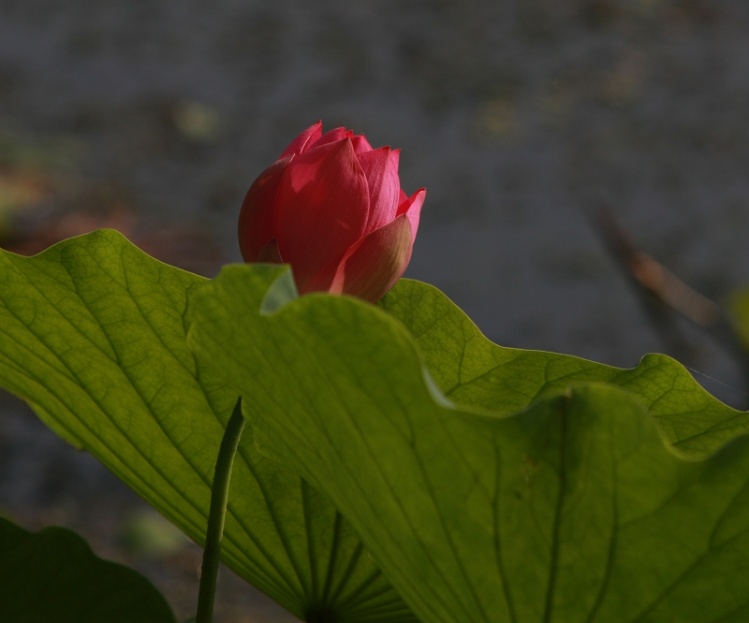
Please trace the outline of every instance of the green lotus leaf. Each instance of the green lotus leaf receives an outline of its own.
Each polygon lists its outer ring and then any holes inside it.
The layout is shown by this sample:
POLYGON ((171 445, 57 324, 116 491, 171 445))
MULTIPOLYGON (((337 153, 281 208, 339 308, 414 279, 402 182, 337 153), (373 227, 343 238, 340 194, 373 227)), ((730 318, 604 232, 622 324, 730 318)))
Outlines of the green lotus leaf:
POLYGON ((164 599, 148 580, 129 568, 96 557, 84 540, 71 531, 56 527, 47 528, 37 533, 31 533, 0 516, 0 620, 16 623, 38 623, 45 621, 66 623, 175 623, 175 618, 164 599))
MULTIPOLYGON (((61 243, 30 259, 0 250, 0 385, 28 402, 45 423, 78 448, 85 448, 196 542, 203 542, 209 504, 210 488, 218 447, 238 393, 225 383, 223 375, 198 364, 187 346, 185 310, 189 294, 203 288, 209 281, 151 259, 114 231, 100 231, 61 243)), ((341 621, 370 621, 379 614, 395 621, 415 621, 412 615, 362 547, 358 536, 325 497, 294 473, 256 452, 251 429, 245 431, 234 468, 222 555, 229 567, 302 619, 317 620, 334 611, 341 621)), ((294 295, 293 289, 277 294, 283 300, 294 295)))
POLYGON ((504 349, 489 342, 445 296, 423 283, 401 280, 379 308, 347 297, 309 295, 282 305, 265 305, 260 292, 278 289, 289 276, 277 267, 232 266, 192 297, 190 342, 199 358, 216 366, 245 401, 245 415, 253 425, 259 449, 294 469, 332 500, 355 529, 394 586, 424 623, 465 621, 478 622, 743 621, 749 617, 749 455, 745 438, 747 415, 726 407, 706 394, 678 363, 663 356, 647 356, 636 369, 622 370, 563 355, 504 349))

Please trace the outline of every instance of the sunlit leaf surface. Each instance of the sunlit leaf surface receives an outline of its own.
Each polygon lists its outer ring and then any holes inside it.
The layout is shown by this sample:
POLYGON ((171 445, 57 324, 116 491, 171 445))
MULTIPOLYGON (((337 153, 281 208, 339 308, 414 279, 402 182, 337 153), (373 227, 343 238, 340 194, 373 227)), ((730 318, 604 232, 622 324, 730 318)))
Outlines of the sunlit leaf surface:
POLYGON ((748 415, 722 405, 701 389, 681 366, 665 356, 651 355, 630 371, 556 354, 505 349, 488 341, 439 290, 403 279, 378 307, 350 298, 319 295, 296 298, 290 273, 280 266, 231 266, 213 283, 154 261, 112 232, 100 232, 63 243, 32 259, 0 252, 0 384, 25 399, 52 428, 75 445, 87 449, 195 540, 202 540, 215 455, 228 414, 241 393, 249 423, 234 469, 224 557, 231 567, 306 621, 415 621, 401 597, 422 622, 689 622, 749 621, 749 450, 745 441, 748 415))
POLYGON ((371 554, 423 622, 539 622, 749 621, 749 447, 738 436, 746 432, 747 415, 723 406, 704 392, 677 363, 663 356, 649 356, 634 370, 620 370, 563 355, 504 349, 488 342, 465 316, 437 290, 418 282, 401 281, 379 309, 350 298, 310 295, 284 305, 267 305, 266 291, 282 290, 289 275, 280 268, 233 266, 193 297, 191 341, 199 357, 215 364, 243 397, 261 449, 282 459, 331 498, 361 536, 371 554))
MULTIPOLYGON (((115 232, 102 231, 67 241, 31 259, 0 251, 0 385, 28 401, 43 420, 68 441, 91 452, 124 481, 196 541, 203 541, 214 463, 224 426, 237 398, 237 391, 227 387, 220 375, 199 368, 186 343, 185 309, 189 293, 206 285, 204 279, 163 264, 143 254, 115 232)), ((323 620, 333 611, 341 622, 382 620, 409 621, 415 620, 363 549, 358 537, 325 498, 293 473, 260 455, 254 447, 251 430, 246 430, 234 469, 224 544, 224 559, 230 567, 302 619, 323 620)))

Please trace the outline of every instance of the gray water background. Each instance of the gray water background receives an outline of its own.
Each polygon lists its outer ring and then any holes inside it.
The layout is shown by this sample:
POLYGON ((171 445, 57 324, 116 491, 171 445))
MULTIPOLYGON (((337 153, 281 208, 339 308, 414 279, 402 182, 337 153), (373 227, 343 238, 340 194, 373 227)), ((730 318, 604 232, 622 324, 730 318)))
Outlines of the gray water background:
MULTIPOLYGON (((701 292, 717 300, 749 282, 749 176, 749 2, 695 0, 511 0, 238 1, 154 0, 139 2, 0 0, 0 145, 28 145, 55 155, 53 166, 85 183, 110 185, 127 197, 145 223, 158 218, 195 223, 214 237, 225 261, 239 261, 234 232, 237 212, 247 186, 299 131, 321 118, 327 128, 344 125, 367 135, 373 144, 401 147, 401 184, 409 193, 424 185, 429 192, 408 276, 435 284, 467 312, 490 339, 507 346, 561 351, 615 365, 634 366, 643 354, 664 348, 583 213, 588 208, 607 205, 637 242, 701 292)), ((51 516, 106 541, 96 505, 104 490, 117 489, 110 477, 34 424, 26 411, 7 398, 0 401, 0 507, 26 519, 51 516)), ((746 397, 742 378, 732 361, 699 339, 693 367, 721 382, 710 389, 738 403, 746 397)), ((259 607, 252 621, 281 620, 279 613, 259 607)))

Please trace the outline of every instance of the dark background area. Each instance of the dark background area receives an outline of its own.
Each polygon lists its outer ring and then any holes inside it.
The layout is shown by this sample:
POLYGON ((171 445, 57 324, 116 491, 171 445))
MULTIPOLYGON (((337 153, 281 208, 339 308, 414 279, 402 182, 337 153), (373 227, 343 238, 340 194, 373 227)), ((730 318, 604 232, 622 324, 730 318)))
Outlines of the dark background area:
MULTIPOLYGON (((743 1, 671 0, 478 0, 238 1, 155 0, 127 2, 0 0, 0 237, 6 247, 30 254, 63 237, 102 226, 117 227, 155 256, 210 277, 224 262, 239 261, 235 230, 239 205, 249 184, 300 131, 321 118, 328 129, 342 124, 368 136, 372 144, 402 147, 401 180, 405 190, 429 189, 409 276, 435 284, 465 310, 491 339, 506 346, 562 351, 620 366, 634 366, 644 353, 666 349, 585 213, 606 206, 637 243, 703 294, 719 302, 749 282, 749 176, 749 4, 743 1)), ((166 592, 184 619, 191 609, 199 552, 176 536, 91 458, 74 452, 47 432, 22 404, 0 396, 0 509, 31 529, 55 522, 82 531, 99 553, 139 566, 166 592)), ((694 331, 684 328, 692 353, 687 363, 725 400, 741 403, 747 395, 736 363, 694 331)), ((282 621, 283 616, 225 573, 222 621, 282 621)))

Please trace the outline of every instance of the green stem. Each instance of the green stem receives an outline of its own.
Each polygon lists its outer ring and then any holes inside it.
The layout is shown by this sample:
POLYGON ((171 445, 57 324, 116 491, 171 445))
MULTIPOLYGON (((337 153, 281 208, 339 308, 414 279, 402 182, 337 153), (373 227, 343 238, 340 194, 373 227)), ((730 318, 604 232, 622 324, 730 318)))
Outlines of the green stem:
POLYGON ((218 569, 220 561, 220 553, 227 506, 230 480, 233 462, 245 423, 241 411, 241 397, 237 402, 226 427, 217 458, 207 525, 198 596, 198 602, 195 623, 212 623, 218 569))

